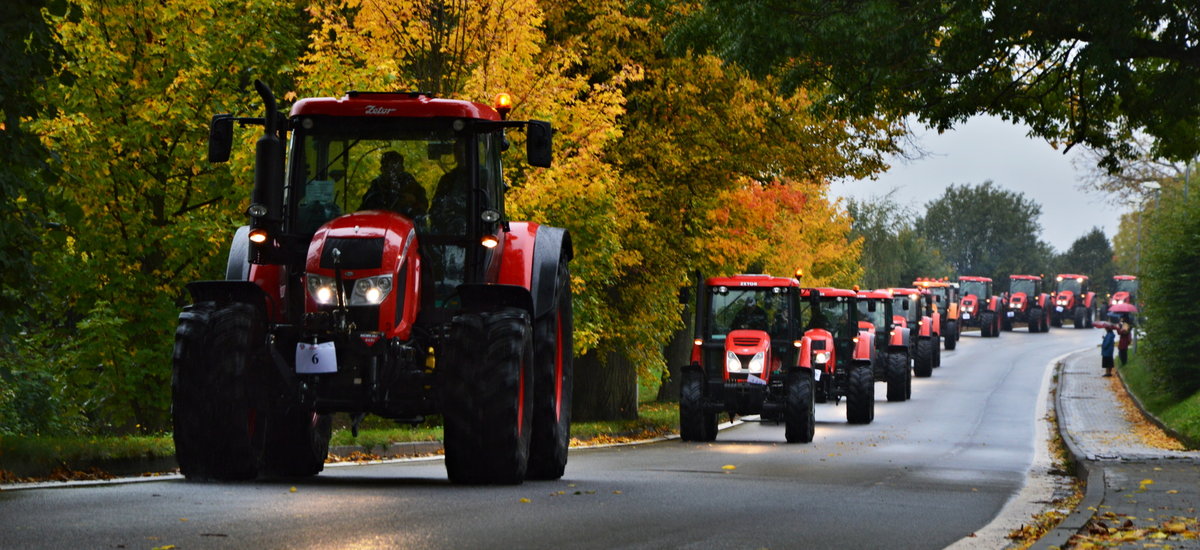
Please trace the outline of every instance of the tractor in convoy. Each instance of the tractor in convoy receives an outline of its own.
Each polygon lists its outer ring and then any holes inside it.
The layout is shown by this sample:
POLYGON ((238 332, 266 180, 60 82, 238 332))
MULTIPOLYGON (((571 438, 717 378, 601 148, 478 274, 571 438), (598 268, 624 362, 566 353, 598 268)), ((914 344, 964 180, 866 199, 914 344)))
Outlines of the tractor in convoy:
POLYGON ((959 276, 959 282, 961 295, 960 308, 960 315, 962 327, 978 327, 982 337, 999 337, 1001 330, 1001 319, 1005 306, 1003 297, 993 294, 992 279, 987 277, 969 276, 959 276))
POLYGON ((937 331, 940 323, 940 313, 934 311, 931 296, 919 288, 890 288, 882 290, 890 295, 892 300, 893 320, 895 325, 909 330, 910 355, 913 359, 913 372, 915 377, 931 377, 933 367, 940 366, 940 354, 941 348, 940 335, 937 331))
POLYGON ((790 443, 811 443, 815 432, 815 385, 821 382, 823 372, 812 368, 809 339, 803 337, 801 318, 801 289, 797 279, 755 274, 710 278, 702 282, 697 293, 696 333, 690 362, 682 368, 679 411, 681 439, 685 441, 714 441, 717 434, 717 414, 760 415, 764 418, 783 419, 785 426, 785 438, 790 443))
POLYGON ((959 284, 945 279, 919 278, 912 285, 928 292, 932 302, 932 306, 940 315, 940 324, 938 331, 942 338, 945 350, 955 350, 960 335, 959 284))
POLYGON ((1052 294, 1053 306, 1051 313, 1051 325, 1055 327, 1062 327, 1064 320, 1071 320, 1075 328, 1079 329, 1091 327, 1093 319, 1094 293, 1089 290, 1089 279, 1087 275, 1073 274, 1058 274, 1056 278, 1056 288, 1052 294))
POLYGON ((874 380, 887 383, 887 401, 892 402, 908 400, 911 396, 911 385, 912 377, 909 328, 894 324, 892 296, 888 293, 876 290, 859 290, 857 294, 857 312, 860 329, 870 331, 874 336, 875 349, 873 365, 874 380))
POLYGON ((1139 282, 1136 276, 1130 275, 1115 275, 1113 278, 1113 291, 1108 300, 1103 306, 1100 318, 1105 319, 1108 317, 1108 310, 1111 306, 1122 304, 1137 305, 1139 286, 1139 282))
POLYGON ((373 414, 402 423, 421 423, 429 414, 443 416, 445 467, 452 483, 518 484, 527 479, 560 479, 567 461, 572 389, 571 237, 563 229, 507 219, 501 159, 510 129, 525 130, 527 163, 544 168, 552 163, 551 130, 548 122, 506 120, 512 101, 499 95, 496 106, 437 98, 425 93, 351 92, 340 98, 309 98, 296 102, 285 117, 265 83, 254 84, 266 107, 263 117, 213 116, 210 129, 209 162, 225 162, 231 153, 234 124, 264 127, 256 148, 253 192, 246 211, 250 222, 234 233, 224 280, 187 284, 193 302, 179 316, 173 356, 172 405, 177 460, 184 476, 191 479, 248 479, 260 476, 303 477, 321 472, 327 454, 333 413, 349 413, 355 433, 363 416, 373 414))
POLYGON ((831 400, 837 403, 845 397, 847 421, 852 424, 868 424, 874 419, 874 395, 875 333, 860 324, 857 305, 857 291, 829 288, 804 288, 801 292, 801 322, 805 329, 804 335, 811 343, 811 362, 817 375, 816 402, 821 403, 831 400))
POLYGON ((1049 332, 1051 300, 1048 294, 1043 292, 1042 283, 1042 277, 1033 275, 1010 275, 1010 281, 1005 314, 1002 320, 1002 329, 1008 331, 1013 330, 1014 323, 1026 323, 1030 333, 1049 332))

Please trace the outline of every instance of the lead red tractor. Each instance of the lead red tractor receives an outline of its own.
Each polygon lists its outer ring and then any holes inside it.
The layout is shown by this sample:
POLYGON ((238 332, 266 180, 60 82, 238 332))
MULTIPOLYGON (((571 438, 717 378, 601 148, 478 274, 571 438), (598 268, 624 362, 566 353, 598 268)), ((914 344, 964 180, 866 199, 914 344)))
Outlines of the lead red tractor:
POLYGON ((181 313, 175 341, 172 389, 175 446, 180 469, 188 479, 245 479, 260 476, 312 476, 321 471, 327 453, 333 412, 350 413, 355 431, 366 413, 415 424, 432 414, 443 415, 446 470, 452 483, 514 483, 562 477, 567 460, 572 388, 571 238, 563 229, 507 219, 500 153, 507 147, 506 130, 525 129, 528 163, 545 167, 551 163, 551 129, 547 122, 505 120, 508 106, 442 99, 423 93, 351 92, 342 97, 301 99, 284 117, 265 83, 254 83, 267 108, 261 119, 214 115, 210 132, 210 162, 223 162, 230 156, 234 123, 265 127, 257 146, 254 188, 247 212, 250 224, 235 231, 224 280, 188 284, 194 302, 181 313), (408 205, 369 206, 366 198, 389 182, 371 178, 389 154, 403 156, 411 187, 408 205))
POLYGON ((945 279, 919 278, 912 285, 928 293, 931 299, 933 309, 938 310, 940 321, 938 330, 942 338, 945 350, 954 350, 961 335, 961 326, 959 298, 959 283, 949 281, 945 279))
POLYGON ((703 282, 697 294, 696 336, 690 362, 682 368, 680 395, 680 434, 683 441, 713 441, 717 437, 717 414, 742 415, 760 415, 765 418, 782 418, 785 424, 785 438, 790 443, 811 443, 815 433, 815 384, 821 380, 821 372, 814 369, 810 359, 810 341, 802 335, 800 285, 796 279, 754 274, 729 276, 710 278, 703 282))
POLYGON ((885 290, 892 298, 895 325, 906 328, 910 331, 910 354, 913 359, 913 372, 916 377, 931 377, 933 368, 940 366, 940 335, 937 331, 940 321, 940 314, 933 309, 930 296, 918 288, 890 288, 885 290))
POLYGON ((1062 327, 1064 320, 1070 320, 1075 328, 1080 329, 1091 327, 1093 321, 1094 293, 1089 290, 1089 276, 1078 274, 1058 274, 1056 278, 1056 288, 1052 296, 1054 306, 1051 312, 1051 325, 1055 327, 1062 327))
POLYGON ((1002 319, 1002 329, 1010 332, 1016 322, 1026 324, 1030 333, 1049 332, 1051 303, 1050 296, 1042 291, 1042 277, 1033 275, 1010 275, 1010 282, 1005 315, 1002 319))
POLYGON ((896 324, 893 312, 893 303, 891 294, 883 291, 873 290, 862 290, 857 292, 856 304, 860 329, 872 332, 875 345, 874 360, 872 364, 875 381, 887 382, 887 401, 892 402, 905 401, 911 398, 912 380, 910 330, 901 324, 896 324))
POLYGON ((987 277, 967 276, 959 276, 959 282, 961 294, 960 310, 961 322, 964 327, 978 327, 982 337, 999 337, 1001 330, 1001 318, 1006 305, 1002 297, 997 295, 993 294, 993 280, 987 277))

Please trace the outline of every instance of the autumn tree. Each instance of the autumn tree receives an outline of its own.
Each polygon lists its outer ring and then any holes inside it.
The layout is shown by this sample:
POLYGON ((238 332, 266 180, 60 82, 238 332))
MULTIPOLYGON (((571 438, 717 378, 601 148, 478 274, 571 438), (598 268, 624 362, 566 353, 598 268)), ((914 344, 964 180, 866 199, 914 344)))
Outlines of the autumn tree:
POLYGON ((30 126, 58 161, 62 175, 45 190, 51 198, 70 204, 54 221, 62 225, 60 246, 38 250, 33 259, 46 273, 49 291, 40 321, 24 340, 25 360, 64 376, 65 388, 93 429, 160 430, 167 426, 172 338, 178 307, 186 301, 185 282, 215 277, 249 192, 249 163, 244 161, 227 168, 205 164, 206 121, 215 112, 246 112, 252 109, 250 82, 255 77, 278 82, 303 45, 293 31, 303 22, 294 3, 254 0, 236 3, 202 0, 127 1, 73 0, 62 13, 49 13, 47 19, 62 55, 54 66, 54 78, 35 93, 38 100, 53 110, 30 126))
POLYGON ((1055 258, 1057 267, 1055 271, 1062 273, 1075 273, 1088 275, 1091 282, 1090 289, 1101 296, 1112 291, 1112 278, 1116 271, 1113 261, 1113 249, 1109 240, 1100 228, 1094 227, 1091 231, 1075 240, 1067 251, 1055 258))
POLYGON ((1193 157, 1200 148, 1200 68, 1195 44, 1200 32, 1200 13, 1194 5, 1167 0, 1110 0, 1101 4, 1018 0, 983 5, 965 0, 937 1, 707 0, 704 10, 677 28, 676 40, 681 46, 697 47, 742 64, 757 74, 779 74, 789 89, 810 87, 825 91, 822 104, 847 117, 886 113, 913 114, 930 126, 943 131, 979 113, 1027 123, 1033 134, 1069 147, 1080 143, 1103 151, 1106 167, 1115 168, 1117 159, 1129 156, 1131 137, 1140 133, 1153 137, 1153 156, 1180 159, 1193 157))

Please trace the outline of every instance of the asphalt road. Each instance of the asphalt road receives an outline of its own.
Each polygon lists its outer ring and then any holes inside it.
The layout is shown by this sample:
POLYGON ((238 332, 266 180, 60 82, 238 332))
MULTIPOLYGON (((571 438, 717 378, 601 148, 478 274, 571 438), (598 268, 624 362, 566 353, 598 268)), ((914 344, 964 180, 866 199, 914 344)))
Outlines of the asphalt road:
POLYGON ((943 352, 942 365, 930 379, 915 379, 911 402, 886 403, 883 383, 877 386, 876 421, 863 427, 845 424, 845 406, 818 405, 818 426, 814 443, 786 445, 782 426, 748 423, 722 431, 714 444, 697 444, 675 441, 572 452, 565 479, 510 487, 461 487, 448 484, 441 460, 333 467, 313 479, 299 482, 191 483, 180 480, 0 492, 0 548, 356 548, 941 548, 985 526, 1023 484, 1034 453, 1038 395, 1052 358, 1094 343, 1094 331, 1066 329, 1031 335, 1021 329, 992 340, 965 334, 955 352, 943 352))

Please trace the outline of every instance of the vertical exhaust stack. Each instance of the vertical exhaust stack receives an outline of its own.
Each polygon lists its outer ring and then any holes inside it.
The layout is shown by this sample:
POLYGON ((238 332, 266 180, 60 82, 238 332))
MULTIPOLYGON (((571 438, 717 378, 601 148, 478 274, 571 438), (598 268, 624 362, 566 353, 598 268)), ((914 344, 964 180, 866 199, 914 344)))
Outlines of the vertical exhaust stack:
POLYGON ((279 134, 279 117, 276 100, 270 88, 260 80, 255 80, 255 88, 265 104, 264 132, 256 144, 255 183, 248 212, 251 217, 251 230, 262 229, 267 231, 268 237, 263 244, 267 244, 276 238, 281 227, 283 216, 283 198, 284 146, 279 134))

